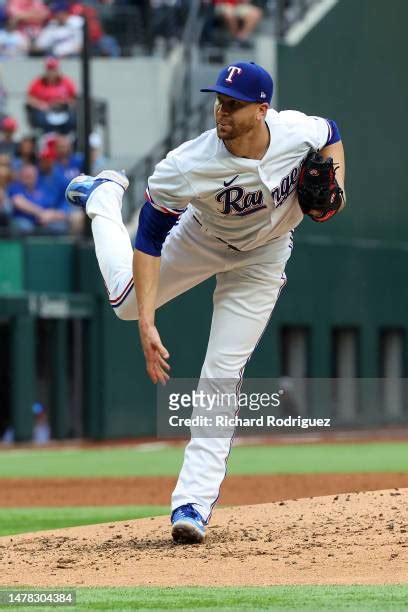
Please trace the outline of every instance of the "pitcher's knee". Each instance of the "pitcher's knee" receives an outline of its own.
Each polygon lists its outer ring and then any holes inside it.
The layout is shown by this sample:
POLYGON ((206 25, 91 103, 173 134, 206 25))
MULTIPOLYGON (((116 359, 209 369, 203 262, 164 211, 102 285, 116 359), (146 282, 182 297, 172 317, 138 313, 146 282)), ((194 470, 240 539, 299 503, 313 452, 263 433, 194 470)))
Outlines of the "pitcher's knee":
POLYGON ((111 303, 111 305, 117 317, 122 320, 126 321, 137 320, 138 318, 138 310, 136 297, 133 289, 121 303, 116 305, 111 303))

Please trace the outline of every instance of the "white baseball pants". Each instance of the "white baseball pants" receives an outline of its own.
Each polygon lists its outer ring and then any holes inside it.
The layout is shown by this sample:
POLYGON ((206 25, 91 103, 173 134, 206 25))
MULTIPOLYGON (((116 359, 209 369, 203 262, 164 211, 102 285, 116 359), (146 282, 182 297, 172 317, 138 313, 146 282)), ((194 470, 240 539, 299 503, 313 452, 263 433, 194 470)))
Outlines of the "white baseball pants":
MULTIPOLYGON (((285 266, 292 250, 292 235, 288 233, 262 246, 246 252, 235 250, 202 230, 189 207, 176 226, 172 229, 163 246, 157 304, 158 307, 210 277, 216 274, 216 287, 213 298, 214 307, 209 340, 200 380, 207 390, 213 380, 228 379, 228 385, 235 381, 235 390, 246 366, 267 324, 280 292, 286 281, 285 266)), ((87 206, 87 213, 91 218, 97 258, 109 295, 110 302, 119 318, 126 320, 138 319, 136 296, 133 289, 132 270, 133 247, 121 216, 122 188, 114 183, 107 182, 100 185, 90 196, 87 206)), ((232 437, 216 438, 192 438, 185 450, 184 462, 172 498, 172 509, 191 502, 207 522, 218 498, 221 484, 226 474, 226 465, 232 442, 232 437)))

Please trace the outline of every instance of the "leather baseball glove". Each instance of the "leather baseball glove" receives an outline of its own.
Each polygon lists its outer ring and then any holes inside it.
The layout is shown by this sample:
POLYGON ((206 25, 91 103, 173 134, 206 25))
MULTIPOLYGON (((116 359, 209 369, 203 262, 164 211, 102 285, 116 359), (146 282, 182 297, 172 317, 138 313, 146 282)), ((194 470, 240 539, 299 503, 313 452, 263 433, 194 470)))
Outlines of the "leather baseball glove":
POLYGON ((309 215, 315 222, 325 222, 338 212, 343 200, 343 191, 339 186, 335 177, 335 173, 337 169, 334 165, 332 158, 323 159, 321 155, 315 151, 311 151, 304 161, 300 171, 298 186, 298 200, 303 213, 309 215))

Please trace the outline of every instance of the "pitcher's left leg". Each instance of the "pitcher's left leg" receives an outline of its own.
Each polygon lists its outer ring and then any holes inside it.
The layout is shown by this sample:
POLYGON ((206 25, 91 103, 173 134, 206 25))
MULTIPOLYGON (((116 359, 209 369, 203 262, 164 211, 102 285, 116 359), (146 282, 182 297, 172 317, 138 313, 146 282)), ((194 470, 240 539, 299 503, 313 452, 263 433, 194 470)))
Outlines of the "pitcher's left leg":
MULTIPOLYGON (((275 304, 286 281, 284 270, 286 262, 290 255, 291 241, 288 241, 283 251, 284 257, 276 262, 255 263, 217 275, 217 285, 214 295, 214 311, 207 353, 201 374, 199 389, 204 389, 205 393, 236 393, 243 375, 244 369, 265 329, 275 304)), ((218 499, 220 487, 226 473, 226 464, 232 443, 233 429, 222 438, 206 437, 193 437, 186 448, 183 465, 172 498, 172 509, 191 503, 207 523, 213 507, 218 499)), ((236 408, 233 404, 229 409, 232 417, 236 408)))

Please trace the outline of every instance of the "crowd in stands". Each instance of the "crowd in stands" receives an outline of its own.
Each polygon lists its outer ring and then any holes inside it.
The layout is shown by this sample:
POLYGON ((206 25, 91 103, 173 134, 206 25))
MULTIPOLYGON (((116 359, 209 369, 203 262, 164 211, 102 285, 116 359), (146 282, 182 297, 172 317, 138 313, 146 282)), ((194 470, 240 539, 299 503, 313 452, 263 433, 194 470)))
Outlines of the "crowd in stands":
MULTIPOLYGON (((30 83, 27 89, 26 107, 32 132, 17 139, 18 125, 13 116, 0 112, 0 233, 15 234, 81 234, 84 224, 84 216, 82 211, 72 207, 65 201, 64 193, 69 181, 84 170, 84 155, 75 151, 76 139, 76 99, 77 93, 75 83, 61 72, 58 59, 49 56, 44 63, 44 73, 30 83)), ((96 131, 90 137, 92 171, 95 175, 104 168, 106 163, 101 154, 102 143, 99 135, 96 131)))
POLYGON ((84 220, 82 211, 70 207, 65 200, 64 193, 68 182, 83 170, 83 156, 73 152, 73 145, 70 135, 50 134, 37 139, 33 136, 23 136, 18 142, 12 139, 12 130, 7 117, 0 124, 0 135, 4 138, 0 142, 0 226, 10 234, 78 234, 82 232, 84 220))
POLYGON ((94 54, 104 56, 120 56, 120 49, 116 39, 105 33, 101 20, 98 9, 104 2, 91 3, 74 0, 52 0, 48 2, 40 0, 3 0, 0 4, 0 58, 8 58, 28 55, 37 56, 52 54, 57 57, 75 57, 81 52, 83 36, 83 20, 87 19, 91 47, 94 54))
MULTIPOLYGON (((117 57, 121 55, 133 55, 137 48, 152 51, 164 44, 168 50, 179 39, 191 4, 188 0, 0 0, 0 60, 13 57, 52 55, 56 57, 78 57, 83 45, 83 20, 87 20, 91 52, 95 56, 117 57)), ((300 5, 307 5, 315 0, 200 0, 202 12, 206 14, 206 22, 204 28, 203 44, 236 44, 242 48, 251 48, 251 36, 265 13, 278 12, 277 7, 283 7, 283 11, 287 16, 300 5)))
POLYGON ((70 0, 0 0, 0 59, 22 56, 38 56, 51 54, 57 57, 75 57, 80 54, 83 43, 83 22, 87 21, 91 51, 93 55, 114 57, 129 54, 128 39, 134 43, 139 36, 139 43, 151 48, 156 38, 178 37, 189 5, 189 0, 94 0, 88 1, 70 0), (112 31, 107 32, 106 27, 112 31))

